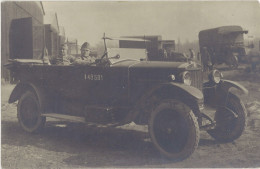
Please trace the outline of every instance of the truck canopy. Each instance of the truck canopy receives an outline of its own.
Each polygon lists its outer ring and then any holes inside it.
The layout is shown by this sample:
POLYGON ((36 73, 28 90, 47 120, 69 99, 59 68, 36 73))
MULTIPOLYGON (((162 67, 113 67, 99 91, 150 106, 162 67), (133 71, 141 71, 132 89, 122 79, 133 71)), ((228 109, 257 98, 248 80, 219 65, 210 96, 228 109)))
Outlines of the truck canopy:
POLYGON ((199 41, 200 47, 205 47, 203 46, 209 47, 207 46, 226 45, 231 45, 237 43, 243 43, 244 39, 243 40, 243 35, 244 33, 248 33, 248 31, 244 30, 243 30, 241 26, 224 26, 220 27, 211 29, 203 30, 199 32, 199 41))

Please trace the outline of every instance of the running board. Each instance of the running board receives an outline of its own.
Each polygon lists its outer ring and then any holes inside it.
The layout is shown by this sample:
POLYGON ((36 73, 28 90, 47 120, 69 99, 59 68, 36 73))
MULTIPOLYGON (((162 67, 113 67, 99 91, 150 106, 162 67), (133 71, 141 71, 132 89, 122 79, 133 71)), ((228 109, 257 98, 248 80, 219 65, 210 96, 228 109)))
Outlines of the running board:
POLYGON ((59 114, 51 113, 47 113, 45 114, 41 114, 41 116, 54 118, 68 121, 76 122, 80 122, 85 123, 85 119, 86 118, 82 117, 67 115, 59 114))
POLYGON ((117 123, 101 124, 89 122, 86 122, 84 117, 73 116, 69 115, 60 114, 52 113, 47 113, 45 114, 41 114, 41 116, 45 117, 49 117, 59 119, 68 121, 73 122, 78 122, 85 123, 89 126, 102 127, 100 128, 114 127, 119 125, 121 123, 117 123))

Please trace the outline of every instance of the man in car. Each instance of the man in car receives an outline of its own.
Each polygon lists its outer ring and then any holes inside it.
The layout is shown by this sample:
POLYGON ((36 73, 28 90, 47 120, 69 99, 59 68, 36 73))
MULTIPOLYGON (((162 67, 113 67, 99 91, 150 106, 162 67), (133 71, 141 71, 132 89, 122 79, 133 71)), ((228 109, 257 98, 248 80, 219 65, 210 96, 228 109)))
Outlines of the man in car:
POLYGON ((67 55, 67 46, 66 44, 62 44, 59 49, 59 53, 57 57, 49 56, 50 57, 49 60, 51 64, 56 65, 69 65, 76 59, 73 56, 67 55))
POLYGON ((60 50, 60 56, 62 59, 62 64, 65 65, 69 65, 73 63, 76 58, 73 56, 67 54, 67 45, 66 44, 62 44, 60 50))
POLYGON ((88 42, 85 42, 81 47, 81 56, 76 59, 73 63, 73 64, 78 65, 93 65, 95 62, 96 58, 92 56, 90 56, 90 46, 88 42))

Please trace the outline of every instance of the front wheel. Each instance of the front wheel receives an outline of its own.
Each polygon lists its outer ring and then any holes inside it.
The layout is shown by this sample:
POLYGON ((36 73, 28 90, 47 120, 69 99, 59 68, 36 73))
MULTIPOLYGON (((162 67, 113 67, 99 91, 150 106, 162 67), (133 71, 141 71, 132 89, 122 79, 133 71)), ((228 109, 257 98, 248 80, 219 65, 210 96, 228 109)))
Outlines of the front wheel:
POLYGON ((198 146, 199 138, 199 128, 197 120, 191 109, 188 106, 181 102, 176 100, 164 100, 156 107, 151 114, 149 121, 149 133, 151 137, 153 143, 162 155, 174 160, 181 160, 186 158, 191 155, 198 146))
POLYGON ((19 100, 17 108, 17 114, 20 125, 25 131, 32 133, 38 132, 41 128, 42 129, 45 123, 46 119, 46 117, 42 117, 40 114, 40 108, 38 99, 32 91, 28 91, 24 93, 19 100))
POLYGON ((235 95, 229 92, 229 96, 227 102, 226 108, 220 108, 216 111, 215 118, 216 124, 216 128, 211 130, 207 131, 212 137, 221 142, 230 142, 240 137, 245 129, 246 125, 246 121, 247 113, 244 105, 242 101, 235 95))

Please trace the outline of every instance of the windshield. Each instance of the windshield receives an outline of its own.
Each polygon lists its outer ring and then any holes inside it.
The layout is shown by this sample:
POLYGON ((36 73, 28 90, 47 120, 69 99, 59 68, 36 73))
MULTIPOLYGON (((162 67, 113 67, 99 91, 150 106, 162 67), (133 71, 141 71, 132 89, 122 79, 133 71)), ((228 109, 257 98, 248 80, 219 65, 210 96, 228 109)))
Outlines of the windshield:
POLYGON ((147 59, 147 53, 145 49, 141 49, 125 48, 109 48, 107 49, 108 55, 109 60, 111 63, 112 64, 126 60, 136 60, 138 61, 147 59), (118 58, 110 58, 113 57, 117 55, 121 56, 118 58))

